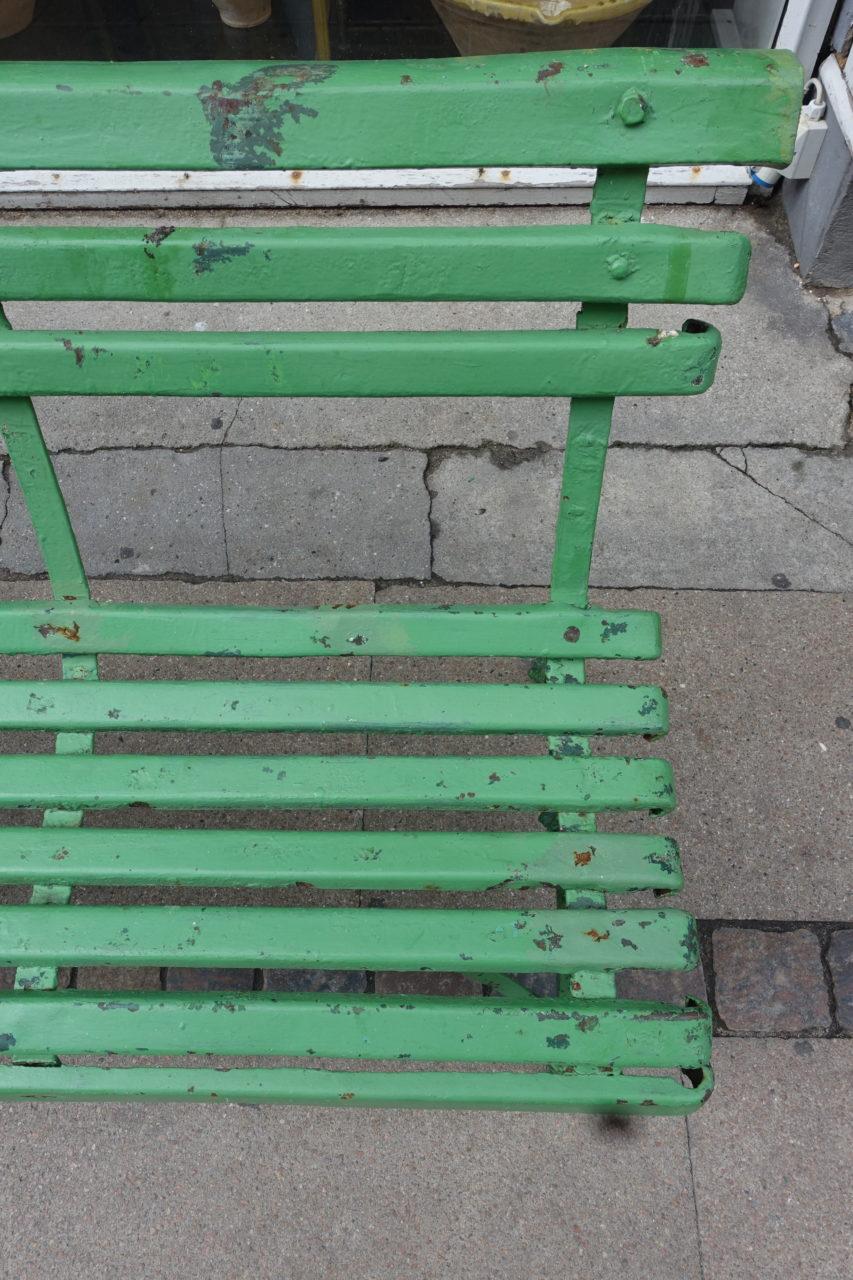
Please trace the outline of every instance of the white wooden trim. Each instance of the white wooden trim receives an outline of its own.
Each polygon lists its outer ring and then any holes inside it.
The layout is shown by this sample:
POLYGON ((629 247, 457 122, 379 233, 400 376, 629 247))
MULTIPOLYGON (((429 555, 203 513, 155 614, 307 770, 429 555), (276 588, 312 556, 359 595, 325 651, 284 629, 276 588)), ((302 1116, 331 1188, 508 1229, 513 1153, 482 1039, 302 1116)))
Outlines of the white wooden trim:
MULTIPOLYGON (((249 204, 262 207, 289 205, 463 204, 544 202, 583 203, 589 199, 595 175, 594 169, 572 168, 519 167, 512 169, 439 168, 435 169, 262 171, 15 170, 0 172, 0 208, 44 208, 152 205, 249 204)), ((700 165, 654 168, 650 171, 649 196, 652 201, 709 202, 721 197, 727 202, 740 202, 750 183, 745 166, 700 165)))

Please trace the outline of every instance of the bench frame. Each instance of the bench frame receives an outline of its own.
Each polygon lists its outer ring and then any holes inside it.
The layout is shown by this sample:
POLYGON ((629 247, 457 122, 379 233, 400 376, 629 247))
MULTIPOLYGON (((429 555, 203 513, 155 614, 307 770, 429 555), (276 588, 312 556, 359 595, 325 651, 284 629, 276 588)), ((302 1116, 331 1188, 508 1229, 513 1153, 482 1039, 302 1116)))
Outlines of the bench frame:
POLYGON ((155 228, 0 228, 0 286, 5 300, 582 299, 576 330, 520 333, 186 334, 14 331, 0 311, 0 428, 40 542, 53 599, 0 604, 0 653, 61 655, 62 680, 0 684, 0 727, 55 732, 55 754, 0 757, 0 808, 43 810, 42 826, 0 828, 0 884, 31 884, 30 905, 0 907, 0 964, 16 967, 15 990, 0 995, 0 1097, 311 1102, 325 1105, 494 1108, 686 1114, 711 1091, 709 1007, 616 998, 615 974, 624 968, 687 969, 699 959, 694 921, 676 909, 609 909, 605 893, 680 888, 678 851, 667 837, 597 833, 597 811, 673 808, 672 772, 663 760, 594 755, 594 735, 666 733, 666 697, 659 688, 586 685, 585 658, 655 658, 661 650, 657 615, 589 608, 588 578, 614 401, 618 394, 699 394, 713 381, 720 337, 709 324, 687 321, 680 330, 626 330, 632 301, 733 303, 743 294, 750 246, 742 236, 640 225, 649 164, 788 162, 800 103, 802 71, 784 52, 617 50, 424 62, 281 64, 12 64, 0 93, 6 120, 0 167, 315 168, 531 163, 599 165, 588 227, 207 231, 155 228), (396 606, 303 610, 150 607, 93 602, 58 481, 29 397, 40 394, 539 395, 572 396, 549 604, 512 606, 396 606), (97 681, 99 654, 303 655, 522 656, 534 660, 529 686, 97 681), (548 756, 94 756, 94 732, 129 729, 544 733, 548 756), (134 804, 175 810, 368 806, 538 812, 540 832, 319 832, 85 828, 84 813, 134 804), (341 991, 59 991, 59 968, 92 965, 464 972, 484 985, 480 997, 397 996, 341 991), (556 909, 480 910, 72 905, 72 885, 284 888, 307 883, 315 888, 475 892, 553 887, 556 909), (146 1064, 186 1053, 297 1059, 296 1065, 214 1067, 146 1064), (557 974, 557 995, 535 995, 523 975, 557 974), (146 1065, 103 1065, 105 1055, 145 1059, 146 1065), (96 1063, 59 1065, 63 1054, 96 1063))

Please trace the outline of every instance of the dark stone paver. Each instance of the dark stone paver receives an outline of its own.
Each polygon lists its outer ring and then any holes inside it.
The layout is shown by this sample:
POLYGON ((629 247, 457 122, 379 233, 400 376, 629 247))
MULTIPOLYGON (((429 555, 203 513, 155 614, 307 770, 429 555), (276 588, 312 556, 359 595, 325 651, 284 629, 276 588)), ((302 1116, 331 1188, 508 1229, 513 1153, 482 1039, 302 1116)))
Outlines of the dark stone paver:
POLYGON ((838 1024, 846 1031, 853 1032, 853 929, 843 929, 835 932, 830 941, 828 957, 836 1001, 838 1024))
POLYGON ((689 996, 707 1000, 708 996, 703 968, 699 965, 691 971, 662 972, 651 970, 625 970, 616 975, 616 991, 618 997, 645 1000, 654 1000, 681 1005, 689 996))
POLYGON ((377 994, 392 995, 419 995, 452 996, 480 995, 482 991, 481 985, 468 975, 451 973, 393 972, 377 972, 375 976, 375 990, 377 994))
POLYGON ((166 990, 185 991, 252 990, 254 982, 254 973, 253 969, 172 967, 166 970, 165 985, 166 990))
POLYGON ((347 971, 339 970, 305 969, 274 969, 263 971, 263 990, 276 991, 346 993, 364 993, 367 987, 367 974, 362 970, 347 971))
POLYGON ((819 940, 811 930, 805 928, 782 932, 750 928, 716 928, 713 937, 714 968, 716 979, 716 1002, 720 1019, 729 1031, 756 1034, 801 1033, 807 1031, 829 1029, 831 1023, 828 998, 821 961, 819 940))

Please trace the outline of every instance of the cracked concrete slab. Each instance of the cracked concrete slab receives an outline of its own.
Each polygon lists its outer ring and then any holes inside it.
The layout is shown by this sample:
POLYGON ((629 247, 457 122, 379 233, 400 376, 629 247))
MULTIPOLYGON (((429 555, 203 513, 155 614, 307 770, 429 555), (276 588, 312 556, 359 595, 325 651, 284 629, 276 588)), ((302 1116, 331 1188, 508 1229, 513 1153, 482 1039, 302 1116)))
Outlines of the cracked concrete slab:
MULTIPOLYGON (((853 582, 853 558, 847 541, 826 522, 847 520, 850 516, 833 510, 849 506, 843 489, 853 481, 853 457, 820 460, 823 468, 806 471, 798 490, 803 510, 750 480, 731 459, 711 451, 614 448, 609 453, 591 576, 594 585, 766 589, 774 586, 827 591, 846 590, 853 582)), ((507 456, 484 453, 451 453, 439 459, 428 477, 433 497, 434 572, 450 581, 493 582, 507 585, 545 583, 549 575, 562 462, 560 453, 547 450, 509 466, 507 456)))
POLYGON ((224 513, 229 571, 242 578, 288 577, 299 578, 350 577, 389 578, 424 577, 430 574, 429 498, 423 479, 427 455, 414 451, 290 451, 238 447, 226 449, 222 455, 224 513))
MULTIPOLYGON (((150 575, 172 573, 217 577, 227 572, 222 532, 221 491, 217 452, 204 450, 185 453, 162 449, 140 450, 116 449, 88 455, 62 454, 55 458, 56 471, 75 527, 87 571, 96 576, 129 573, 150 575)), ((43 564, 18 482, 13 472, 8 515, 0 535, 0 570, 25 574, 42 573, 43 564)))
POLYGON ((848 456, 837 453, 819 454, 791 449, 724 449, 719 453, 756 483, 811 519, 853 546, 853 467, 848 456))
MULTIPOLYGON (((714 206, 655 206, 646 210, 645 220, 746 233, 754 244, 750 280, 744 301, 730 308, 685 304, 632 308, 631 323, 678 328, 687 316, 709 319, 723 331, 723 351, 714 387, 703 397, 620 400, 616 405, 614 440, 642 443, 710 445, 780 443, 832 448, 842 443, 849 407, 851 368, 830 339, 826 305, 803 287, 791 268, 788 250, 772 235, 772 219, 765 211, 714 206)), ((559 448, 565 436, 567 400, 437 398, 388 401, 366 399, 246 400, 231 439, 238 443, 304 447, 477 446, 491 440, 526 447, 541 442, 559 448)), ((571 326, 576 308, 572 303, 154 304, 106 303, 9 303, 9 316, 15 327, 220 329, 491 328, 571 326)), ((227 421, 233 401, 71 398, 37 402, 50 447, 84 449, 122 444, 188 446, 215 442, 218 417, 227 421)), ((341 211, 280 210, 272 214, 238 210, 228 214, 169 212, 158 220, 189 226, 497 226, 575 224, 587 221, 587 210, 577 208, 518 207, 499 209, 464 209, 341 211)), ((70 224, 138 225, 143 215, 91 213, 70 224)), ((0 222, 68 224, 73 214, 2 215, 0 222)))

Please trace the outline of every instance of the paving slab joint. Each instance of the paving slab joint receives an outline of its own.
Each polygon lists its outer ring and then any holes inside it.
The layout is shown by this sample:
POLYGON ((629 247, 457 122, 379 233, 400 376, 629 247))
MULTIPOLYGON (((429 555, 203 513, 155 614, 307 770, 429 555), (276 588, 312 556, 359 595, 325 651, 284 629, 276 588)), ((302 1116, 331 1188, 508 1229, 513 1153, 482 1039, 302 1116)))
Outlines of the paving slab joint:
POLYGON ((239 397, 232 416, 224 430, 218 445, 218 465, 220 493, 220 509, 222 534, 226 573, 230 574, 231 568, 228 537, 228 524, 226 516, 225 491, 223 472, 223 460, 224 450, 228 444, 228 436, 235 424, 240 413, 244 397, 239 397))

